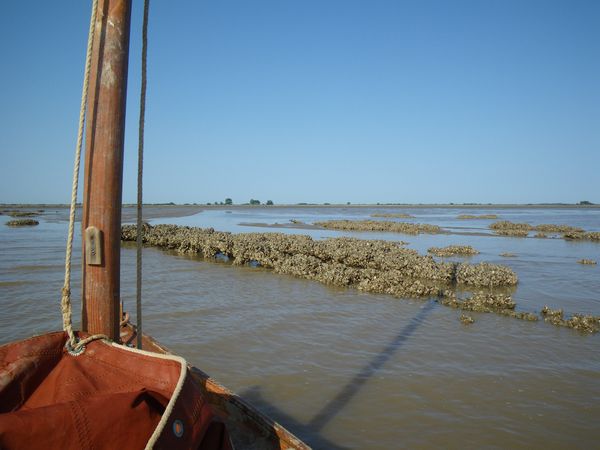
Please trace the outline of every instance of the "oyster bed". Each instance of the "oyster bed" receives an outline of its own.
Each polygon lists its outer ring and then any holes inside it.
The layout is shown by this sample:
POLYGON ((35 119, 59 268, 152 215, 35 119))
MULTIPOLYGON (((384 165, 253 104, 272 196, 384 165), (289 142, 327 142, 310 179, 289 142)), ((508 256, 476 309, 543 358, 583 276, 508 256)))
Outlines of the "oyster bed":
POLYGON ((457 219, 465 219, 463 220, 470 219, 496 219, 499 217, 495 214, 491 214, 475 215, 463 214, 458 216, 457 215, 457 219))
POLYGON ((565 225, 547 224, 533 225, 526 223, 518 223, 507 221, 499 221, 493 223, 489 226, 496 234, 504 236, 527 237, 529 233, 534 231, 538 232, 535 237, 540 238, 546 238, 548 233, 561 234, 564 239, 600 241, 600 232, 587 232, 581 228, 572 226, 565 225))
POLYGON ((451 245, 442 248, 438 247, 432 247, 428 249, 428 253, 432 254, 439 257, 458 256, 471 256, 479 254, 479 251, 470 246, 466 245, 451 245))
POLYGON ((380 218, 413 218, 416 217, 412 215, 407 213, 376 213, 371 215, 371 217, 380 218))
MULTIPOLYGON (((484 263, 474 264, 436 261, 433 257, 420 255, 414 250, 403 248, 400 243, 380 240, 364 240, 345 237, 315 240, 308 236, 277 233, 245 233, 235 234, 206 229, 172 225, 144 226, 144 243, 184 253, 198 254, 206 258, 212 258, 223 254, 234 264, 257 263, 261 266, 282 273, 342 286, 352 286, 365 291, 390 294, 400 297, 420 298, 442 295, 445 289, 458 285, 465 289, 481 287, 496 287, 513 286, 517 284, 517 275, 508 267, 484 263)), ((122 227, 122 240, 135 241, 136 228, 133 224, 122 227)))
POLYGON ((415 235, 424 233, 429 234, 436 234, 443 233, 442 228, 436 225, 386 221, 360 220, 330 220, 332 221, 315 222, 314 225, 329 229, 352 231, 385 231, 402 233, 415 235))
POLYGON ((545 305, 541 312, 541 314, 545 321, 553 324, 557 326, 572 328, 582 332, 593 333, 600 331, 600 316, 574 314, 568 319, 564 319, 564 313, 562 309, 554 310, 545 305))
POLYGON ((459 319, 460 320, 462 324, 467 325, 474 323, 474 319, 470 316, 462 313, 459 319))
POLYGON ((28 226, 35 226, 40 224, 37 220, 29 219, 17 219, 15 220, 11 220, 7 222, 6 223, 7 226, 15 227, 28 226))
MULTIPOLYGON (((379 240, 366 240, 344 237, 315 240, 308 236, 277 233, 241 233, 237 234, 193 227, 170 225, 152 225, 144 224, 143 243, 187 254, 194 254, 209 259, 226 257, 235 265, 256 264, 278 273, 290 275, 338 286, 351 287, 367 292, 388 294, 402 298, 435 298, 442 305, 470 312, 494 313, 523 320, 536 321, 540 317, 534 313, 516 311, 516 303, 509 294, 497 292, 517 284, 517 275, 507 266, 484 263, 475 264, 437 261, 431 256, 420 255, 415 250, 404 248, 402 243, 379 240), (457 291, 463 296, 469 292, 473 293, 465 298, 459 298, 457 291)), ((594 324, 595 317, 573 314, 573 320, 549 322, 561 326, 568 326, 583 332, 598 332, 594 326, 583 326, 581 323, 594 324)), ((136 225, 124 225, 122 229, 122 241, 136 241, 136 225)))
POLYGON ((595 265, 598 263, 594 260, 588 259, 582 259, 578 261, 579 264, 588 265, 595 265))
POLYGON ((6 213, 12 217, 30 217, 37 216, 41 213, 37 212, 25 211, 10 211, 6 213))
POLYGON ((466 311, 489 313, 493 312, 502 315, 529 321, 537 321, 539 318, 535 313, 515 311, 516 304, 510 295, 481 291, 474 293, 471 297, 464 299, 457 298, 452 292, 446 293, 445 297, 440 300, 441 304, 466 311))

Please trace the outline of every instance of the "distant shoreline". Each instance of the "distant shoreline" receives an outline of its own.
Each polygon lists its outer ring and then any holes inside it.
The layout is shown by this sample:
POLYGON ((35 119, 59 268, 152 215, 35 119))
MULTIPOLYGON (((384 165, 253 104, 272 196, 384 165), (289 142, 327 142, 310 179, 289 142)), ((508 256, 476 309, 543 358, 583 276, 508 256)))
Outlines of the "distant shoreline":
MULTIPOLYGON (((246 204, 220 205, 186 204, 144 204, 143 207, 146 212, 156 209, 180 211, 188 216, 190 210, 201 211, 207 209, 249 209, 266 208, 270 209, 291 208, 365 208, 388 209, 429 209, 433 208, 456 209, 475 209, 479 210, 496 209, 600 209, 600 204, 585 205, 557 203, 515 204, 404 204, 327 204, 303 203, 299 204, 252 205, 246 204)), ((15 208, 40 208, 69 209, 69 204, 44 204, 40 203, 30 204, 20 204, 0 203, 0 210, 15 208)), ((136 208, 136 204, 123 204, 123 209, 136 208)))
MULTIPOLYGON (((438 209, 471 210, 475 211, 520 209, 521 210, 549 210, 553 209, 572 210, 587 210, 596 211, 600 210, 600 205, 537 204, 533 205, 517 204, 480 205, 470 204, 466 205, 434 204, 399 204, 395 205, 345 204, 336 204, 322 205, 314 204, 240 205, 194 205, 148 204, 143 206, 143 220, 177 218, 191 216, 206 211, 222 211, 285 210, 336 209, 341 211, 366 209, 384 211, 396 211, 422 209, 438 209)), ((27 210, 54 210, 59 213, 52 220, 68 221, 69 204, 0 204, 0 211, 20 209, 27 210)), ((136 205, 124 204, 122 209, 121 224, 135 223, 137 215, 136 205)), ((281 228, 307 228, 307 224, 266 224, 253 223, 244 225, 254 227, 281 228)), ((78 222, 81 214, 81 205, 78 205, 76 218, 78 222)), ((45 216, 44 211, 40 215, 45 216)))

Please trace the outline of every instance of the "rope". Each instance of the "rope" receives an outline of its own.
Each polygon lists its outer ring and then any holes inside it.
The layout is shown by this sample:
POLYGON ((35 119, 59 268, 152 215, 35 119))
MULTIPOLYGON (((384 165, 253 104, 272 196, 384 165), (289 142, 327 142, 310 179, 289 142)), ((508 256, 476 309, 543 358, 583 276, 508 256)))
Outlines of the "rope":
POLYGON ((137 246, 136 259, 136 303, 137 325, 137 348, 142 350, 142 262, 142 249, 143 237, 142 212, 143 164, 144 130, 147 77, 147 35, 149 4, 149 0, 144 0, 144 7, 142 37, 142 54, 141 77, 140 111, 139 118, 138 145, 138 171, 137 194, 137 225, 136 242, 137 246))
POLYGON ((65 276, 64 285, 62 289, 61 308, 63 323, 63 329, 68 335, 69 339, 68 343, 72 349, 78 350, 82 348, 88 343, 96 339, 107 339, 106 335, 94 335, 78 342, 73 330, 72 326, 71 283, 71 268, 72 250, 74 233, 75 215, 82 144, 88 93, 89 77, 91 66, 91 57, 97 11, 97 0, 93 0, 86 54, 86 59, 81 100, 78 131, 73 176, 69 223, 65 263, 65 276))

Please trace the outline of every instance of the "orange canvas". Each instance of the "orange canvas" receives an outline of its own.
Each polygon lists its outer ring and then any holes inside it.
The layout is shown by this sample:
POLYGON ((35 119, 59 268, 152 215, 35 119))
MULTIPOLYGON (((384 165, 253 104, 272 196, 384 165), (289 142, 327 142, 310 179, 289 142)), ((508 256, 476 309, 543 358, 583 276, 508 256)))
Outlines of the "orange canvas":
POLYGON ((74 356, 66 351, 67 334, 56 332, 0 346, 0 449, 28 448, 33 449, 112 449, 116 448, 139 449, 147 448, 168 449, 209 449, 230 450, 231 446, 224 424, 218 420, 202 396, 199 388, 188 373, 185 361, 179 357, 144 352, 99 340, 89 343, 82 354, 74 356))

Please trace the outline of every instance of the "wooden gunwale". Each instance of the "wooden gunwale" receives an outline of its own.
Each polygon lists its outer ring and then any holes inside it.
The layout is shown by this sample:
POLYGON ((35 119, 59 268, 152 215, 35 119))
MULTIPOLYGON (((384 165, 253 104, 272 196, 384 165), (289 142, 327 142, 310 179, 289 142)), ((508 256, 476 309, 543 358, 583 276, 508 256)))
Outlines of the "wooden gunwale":
MULTIPOLYGON (((309 446, 304 443, 284 427, 259 411, 236 394, 212 378, 201 370, 188 364, 188 368, 193 378, 201 388, 203 394, 213 409, 214 413, 224 421, 232 438, 236 449, 294 450, 310 450, 309 446)), ((175 354, 150 336, 143 333, 142 339, 144 350, 164 354, 175 354)), ((121 328, 121 340, 126 345, 134 345, 137 335, 134 327, 128 323, 121 328)))

